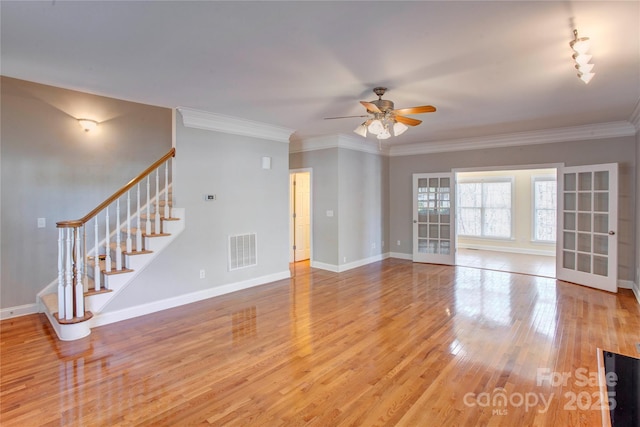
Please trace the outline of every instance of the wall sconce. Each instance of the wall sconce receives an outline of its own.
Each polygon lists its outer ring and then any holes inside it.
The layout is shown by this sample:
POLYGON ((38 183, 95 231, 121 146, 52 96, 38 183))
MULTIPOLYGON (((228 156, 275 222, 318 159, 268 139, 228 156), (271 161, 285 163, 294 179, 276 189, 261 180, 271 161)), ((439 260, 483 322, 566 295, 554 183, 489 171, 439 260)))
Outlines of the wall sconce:
POLYGON ((578 31, 574 28, 574 39, 569 43, 574 52, 572 56, 575 62, 575 67, 578 71, 577 76, 586 84, 588 84, 595 74, 591 72, 594 66, 588 62, 592 59, 592 55, 586 54, 590 47, 590 42, 588 37, 578 37, 578 31))
POLYGON ((78 119, 79 124, 85 132, 93 131, 97 128, 98 124, 98 122, 90 119, 78 119))

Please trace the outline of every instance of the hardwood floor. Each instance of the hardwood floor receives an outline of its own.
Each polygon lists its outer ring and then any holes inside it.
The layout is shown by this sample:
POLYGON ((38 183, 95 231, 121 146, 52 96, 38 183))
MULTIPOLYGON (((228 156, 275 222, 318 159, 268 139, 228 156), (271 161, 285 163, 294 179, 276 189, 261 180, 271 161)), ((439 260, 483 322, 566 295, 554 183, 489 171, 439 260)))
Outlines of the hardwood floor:
POLYGON ((307 263, 293 265, 294 278, 94 329, 89 337, 75 342, 58 342, 42 314, 1 321, 0 425, 5 426, 225 425, 286 426, 294 425, 511 426, 600 426, 601 414, 596 406, 598 388, 594 380, 597 370, 597 347, 637 357, 635 343, 640 342, 640 306, 631 292, 624 290, 616 295, 546 278, 461 267, 415 264, 405 260, 390 259, 339 274, 309 268, 307 263))
POLYGON ((556 278, 556 258, 551 256, 534 255, 494 251, 458 248, 456 256, 456 265, 460 266, 480 268, 507 272, 527 274, 545 277, 556 278))

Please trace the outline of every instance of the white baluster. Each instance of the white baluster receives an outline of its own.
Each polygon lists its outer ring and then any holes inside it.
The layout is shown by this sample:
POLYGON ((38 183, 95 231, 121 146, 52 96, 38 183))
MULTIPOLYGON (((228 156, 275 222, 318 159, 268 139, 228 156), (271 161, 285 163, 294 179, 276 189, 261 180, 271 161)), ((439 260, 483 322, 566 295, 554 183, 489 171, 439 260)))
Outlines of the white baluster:
POLYGON ((168 181, 169 177, 169 164, 170 160, 169 158, 165 164, 165 176, 164 193, 165 197, 164 198, 165 202, 164 209, 164 218, 170 218, 171 216, 170 212, 169 191, 168 181))
POLYGON ((101 283, 101 273, 99 261, 99 226, 98 215, 95 216, 94 223, 94 289, 98 292, 100 289, 101 283))
POLYGON ((89 269, 87 263, 88 258, 87 239, 87 228, 86 224, 82 224, 82 247, 81 268, 81 272, 83 291, 88 291, 88 271, 89 269))
POLYGON ((157 168, 155 176, 155 209, 154 234, 161 234, 161 225, 160 216, 159 201, 160 197, 159 190, 159 168, 157 168))
POLYGON ((71 229, 67 229, 66 234, 66 246, 65 253, 66 257, 65 268, 65 299, 65 319, 70 321, 73 317, 73 295, 72 272, 72 259, 73 255, 72 248, 72 238, 71 229))
POLYGON ((64 290, 65 283, 64 256, 65 247, 64 238, 64 228, 59 228, 58 245, 58 319, 62 319, 65 318, 65 292, 64 290))
POLYGON ((81 256, 81 243, 80 228, 74 228, 75 239, 74 256, 74 264, 79 267, 76 274, 75 279, 75 287, 74 291, 75 295, 75 311, 76 317, 84 317, 84 290, 82 281, 81 262, 80 260, 81 256))
POLYGON ((130 191, 128 191, 127 194, 127 210, 126 225, 127 229, 126 246, 126 252, 131 254, 132 250, 131 227, 130 219, 131 215, 130 198, 130 191))
POLYGON ((120 199, 117 199, 116 202, 116 245, 115 253, 116 259, 116 271, 122 270, 122 257, 121 236, 121 232, 120 209, 120 199))
POLYGON ((149 235, 151 234, 151 225, 150 218, 151 220, 150 207, 150 178, 151 177, 147 176, 147 184, 146 205, 146 234, 149 235))
POLYGON ((141 213, 140 196, 140 182, 137 185, 137 219, 136 242, 136 251, 142 251, 142 226, 141 217, 142 211, 141 213))
POLYGON ((109 210, 108 206, 105 210, 106 214, 106 218, 105 221, 106 225, 105 248, 106 248, 105 255, 105 272, 111 272, 111 265, 110 242, 110 235, 109 214, 109 210))

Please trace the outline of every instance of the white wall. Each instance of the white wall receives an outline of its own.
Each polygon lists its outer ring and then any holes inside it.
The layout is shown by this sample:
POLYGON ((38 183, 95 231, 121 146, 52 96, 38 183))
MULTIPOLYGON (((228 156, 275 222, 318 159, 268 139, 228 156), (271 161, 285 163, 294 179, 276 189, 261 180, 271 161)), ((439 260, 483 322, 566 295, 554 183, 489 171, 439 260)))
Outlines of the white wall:
POLYGON ((273 275, 289 273, 288 255, 289 229, 288 209, 289 199, 289 168, 287 143, 185 127, 177 113, 176 148, 174 194, 176 206, 186 209, 186 229, 145 270, 105 308, 106 313, 227 285, 240 283, 273 275), (258 266, 228 272, 227 263, 228 235, 256 232, 258 237, 258 266), (272 158, 272 169, 262 169, 261 160, 264 155, 272 158), (206 202, 202 197, 206 194, 216 194, 216 201, 206 202), (205 269, 205 279, 199 279, 200 269, 205 269))
POLYGON ((618 258, 618 279, 623 280, 632 280, 634 275, 635 253, 634 223, 636 216, 635 210, 637 195, 635 191, 636 161, 636 136, 597 140, 579 141, 537 145, 417 155, 390 157, 390 239, 395 244, 396 240, 400 240, 402 245, 392 248, 392 251, 412 255, 412 173, 447 172, 457 168, 475 168, 512 166, 519 165, 537 165, 563 163, 568 166, 608 163, 619 163, 619 208, 618 231, 619 239, 618 258))
POLYGON ((36 304, 36 294, 57 277, 57 235, 56 222, 81 218, 171 149, 171 109, 124 101, 10 78, 1 77, 1 171, 2 179, 1 198, 2 208, 1 231, 1 271, 0 308, 36 304), (79 126, 76 118, 90 118, 100 122, 97 132, 85 133, 79 126), (46 228, 36 228, 37 218, 46 218, 46 228))

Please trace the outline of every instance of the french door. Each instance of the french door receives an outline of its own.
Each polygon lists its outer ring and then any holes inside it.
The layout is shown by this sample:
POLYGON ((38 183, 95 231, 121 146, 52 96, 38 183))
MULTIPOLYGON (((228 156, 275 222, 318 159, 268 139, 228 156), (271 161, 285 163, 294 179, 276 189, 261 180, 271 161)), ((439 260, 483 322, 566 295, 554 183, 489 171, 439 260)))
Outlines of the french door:
POLYGON ((617 234, 618 204, 618 164, 604 164, 574 167, 565 167, 558 170, 558 229, 556 267, 557 279, 572 282, 611 292, 617 292, 617 248, 618 238, 617 234))
POLYGON ((455 265, 454 202, 455 198, 454 193, 455 186, 453 173, 430 173, 426 174, 413 174, 413 262, 455 265))

